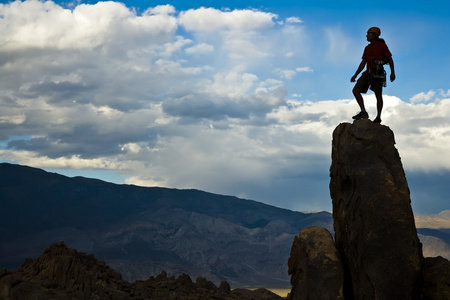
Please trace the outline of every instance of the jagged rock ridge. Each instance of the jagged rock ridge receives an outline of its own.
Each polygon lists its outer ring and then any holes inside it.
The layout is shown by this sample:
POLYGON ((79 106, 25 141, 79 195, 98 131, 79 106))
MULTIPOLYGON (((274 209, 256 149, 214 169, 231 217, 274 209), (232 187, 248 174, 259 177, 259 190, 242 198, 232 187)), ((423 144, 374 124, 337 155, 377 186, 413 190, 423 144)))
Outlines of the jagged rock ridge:
POLYGON ((122 299, 159 299, 163 300, 177 299, 182 300, 205 299, 280 299, 282 298, 264 288, 253 291, 241 289, 231 290, 229 284, 223 280, 219 287, 202 277, 198 277, 195 284, 187 274, 182 274, 178 278, 168 277, 165 271, 155 277, 151 277, 144 281, 138 281, 131 283, 122 279, 121 275, 110 268, 102 261, 98 261, 92 254, 88 255, 69 248, 62 242, 46 249, 43 255, 34 260, 29 259, 24 262, 23 266, 16 271, 0 270, 0 299, 18 300, 29 299, 122 299))

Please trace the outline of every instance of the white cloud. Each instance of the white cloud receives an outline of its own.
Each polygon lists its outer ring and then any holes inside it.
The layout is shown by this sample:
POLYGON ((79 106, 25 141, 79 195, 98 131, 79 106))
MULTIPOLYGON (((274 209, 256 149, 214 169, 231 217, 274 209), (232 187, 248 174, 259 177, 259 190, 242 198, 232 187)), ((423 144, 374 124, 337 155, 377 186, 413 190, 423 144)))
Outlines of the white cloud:
POLYGON ((450 210, 446 210, 444 211, 443 211, 438 214, 427 214, 429 215, 421 214, 416 214, 415 217, 416 227, 419 228, 431 228, 435 229, 446 228, 450 228, 450 210))
POLYGON ((433 91, 429 91, 426 93, 422 92, 413 96, 410 100, 411 103, 425 102, 430 100, 434 97, 436 93, 433 91))
POLYGON ((144 15, 167 15, 174 14, 176 11, 174 6, 170 5, 160 5, 153 8, 150 8, 144 12, 144 15))
POLYGON ((175 18, 167 15, 165 10, 155 8, 154 13, 163 11, 165 14, 149 14, 138 17, 135 13, 127 8, 124 4, 117 2, 99 2, 94 5, 87 5, 83 4, 76 6, 73 10, 65 9, 50 1, 42 2, 35 0, 17 1, 0 5, 0 15, 4 16, 0 20, 0 31, 5 32, 0 37, 0 42, 3 46, 3 49, 12 51, 31 47, 46 49, 50 48, 63 49, 83 49, 96 47, 104 45, 124 46, 131 42, 139 42, 145 45, 158 43, 164 40, 164 35, 174 33, 177 27, 175 18))
POLYGON ((187 48, 185 49, 186 53, 190 55, 199 54, 208 54, 213 52, 214 50, 214 46, 209 44, 203 43, 199 44, 198 44, 192 47, 187 48))
POLYGON ((292 70, 285 70, 278 68, 273 71, 273 72, 282 78, 289 79, 289 80, 293 78, 297 73, 296 71, 292 70))
POLYGON ((442 89, 438 89, 437 91, 431 90, 427 92, 422 92, 417 94, 410 98, 410 102, 413 103, 428 102, 432 100, 437 101, 441 99, 449 98, 450 96, 450 90, 446 91, 442 89))
POLYGON ((126 179, 125 183, 139 186, 143 186, 150 187, 155 186, 159 187, 163 186, 168 186, 168 181, 163 178, 157 178, 141 176, 131 176, 126 179))
POLYGON ((26 119, 26 116, 23 114, 16 114, 18 115, 5 116, 1 116, 0 119, 0 124, 5 124, 18 125, 24 123, 26 119))
POLYGON ((298 67, 300 68, 296 68, 296 71, 300 73, 301 72, 313 72, 313 69, 309 67, 298 67))
POLYGON ((209 94, 216 95, 222 95, 227 96, 231 98, 235 98, 248 93, 253 86, 254 86, 258 79, 256 75, 249 73, 243 73, 238 69, 231 72, 224 72, 218 73, 214 76, 214 80, 211 85, 204 87, 209 94))
POLYGON ((125 167, 125 164, 118 164, 110 161, 104 158, 84 159, 77 156, 50 158, 46 156, 42 156, 33 151, 15 151, 1 150, 0 148, 0 154, 3 159, 13 161, 17 161, 21 164, 43 168, 60 169, 92 169, 103 170, 120 169, 125 167))
POLYGON ((291 24, 301 23, 304 22, 297 17, 290 17, 286 19, 286 23, 291 24))
POLYGON ((312 71, 314 70, 309 67, 299 67, 294 70, 277 68, 273 70, 273 73, 277 74, 279 77, 290 80, 294 78, 293 77, 299 73, 304 72, 314 72, 312 71))
POLYGON ((205 8, 203 7, 198 9, 192 9, 180 13, 179 23, 189 31, 197 31, 214 32, 220 30, 252 30, 268 28, 274 25, 273 19, 278 17, 274 14, 251 10, 243 10, 223 11, 212 8, 205 8))
POLYGON ((449 97, 450 99, 450 89, 445 92, 444 90, 440 89, 439 88, 440 95, 445 98, 449 97))
MULTIPOLYGON (((164 44, 160 47, 161 50, 160 55, 165 57, 169 57, 169 58, 176 53, 182 51, 185 47, 186 46, 192 44, 192 40, 179 36, 177 36, 174 41, 170 41, 164 44)), ((199 45, 196 45, 192 47, 197 47, 199 45)), ((191 47, 190 47, 191 50, 193 48, 191 47)))

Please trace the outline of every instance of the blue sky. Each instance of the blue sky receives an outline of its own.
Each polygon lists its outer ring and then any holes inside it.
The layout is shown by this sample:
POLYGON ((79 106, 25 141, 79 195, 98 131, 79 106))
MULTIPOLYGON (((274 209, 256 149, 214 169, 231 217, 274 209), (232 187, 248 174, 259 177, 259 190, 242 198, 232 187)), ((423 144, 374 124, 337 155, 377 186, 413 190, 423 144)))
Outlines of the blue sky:
MULTIPOLYGON (((192 188, 250 199, 293 210, 332 210, 328 187, 332 131, 339 123, 349 122, 358 109, 351 93, 353 84, 349 82, 361 59, 367 28, 378 25, 393 55, 397 78, 384 89, 383 123, 392 129, 410 186, 413 208, 416 213, 438 213, 449 208, 450 158, 447 154, 450 144, 450 62, 448 33, 450 29, 450 4, 446 1, 378 1, 376 7, 366 1, 257 1, 133 1, 111 2, 83 1, 1 1, 0 10, 0 160, 37 167, 71 176, 95 177, 111 182, 177 188, 192 188)), ((375 99, 371 92, 364 96, 371 119, 375 114, 375 99)))

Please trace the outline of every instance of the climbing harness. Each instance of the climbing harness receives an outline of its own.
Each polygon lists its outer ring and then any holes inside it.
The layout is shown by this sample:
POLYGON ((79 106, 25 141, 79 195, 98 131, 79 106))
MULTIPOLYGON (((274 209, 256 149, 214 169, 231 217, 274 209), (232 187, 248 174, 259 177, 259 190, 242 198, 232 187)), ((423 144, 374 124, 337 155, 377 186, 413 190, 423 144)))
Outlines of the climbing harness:
POLYGON ((378 79, 383 80, 383 86, 385 87, 387 86, 386 81, 386 72, 384 69, 383 65, 387 64, 388 63, 387 59, 379 60, 375 59, 371 59, 371 67, 369 70, 369 81, 371 82, 372 79, 378 79))

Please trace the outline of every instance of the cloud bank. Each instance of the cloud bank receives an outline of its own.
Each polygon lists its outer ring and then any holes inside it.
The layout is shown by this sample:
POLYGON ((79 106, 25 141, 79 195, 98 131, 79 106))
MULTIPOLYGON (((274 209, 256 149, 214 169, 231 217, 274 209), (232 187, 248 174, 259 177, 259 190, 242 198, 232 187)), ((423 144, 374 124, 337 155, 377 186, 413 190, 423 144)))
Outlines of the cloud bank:
MULTIPOLYGON (((150 8, 140 15, 119 2, 100 2, 94 5, 81 4, 67 9, 49 1, 27 0, 0 5, 0 106, 0 159, 48 169, 108 170, 124 176, 129 184, 197 189, 249 198, 287 208, 302 210, 330 210, 328 183, 332 132, 339 123, 348 121, 358 108, 353 99, 312 101, 293 99, 286 84, 298 77, 316 73, 309 63, 312 50, 304 22, 297 15, 281 21, 276 14, 254 10, 222 10, 202 8, 178 12, 171 4, 150 8)), ((444 155, 450 142, 450 103, 449 92, 429 91, 416 95, 407 102, 386 94, 383 121, 394 130, 399 151, 406 170, 430 172, 450 170, 450 158, 444 155)), ((324 33, 323 40, 331 39, 329 49, 323 49, 324 60, 337 46, 329 27, 324 33)), ((368 109, 375 113, 375 98, 371 95, 366 97, 368 109)), ((348 38, 345 43, 342 47, 349 47, 348 38)))
POLYGON ((438 214, 420 215, 422 214, 415 215, 415 220, 417 229, 418 228, 423 228, 442 229, 442 228, 446 229, 450 228, 450 210, 445 210, 438 214))

